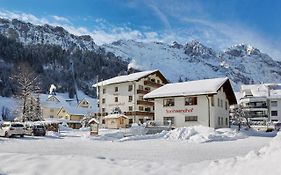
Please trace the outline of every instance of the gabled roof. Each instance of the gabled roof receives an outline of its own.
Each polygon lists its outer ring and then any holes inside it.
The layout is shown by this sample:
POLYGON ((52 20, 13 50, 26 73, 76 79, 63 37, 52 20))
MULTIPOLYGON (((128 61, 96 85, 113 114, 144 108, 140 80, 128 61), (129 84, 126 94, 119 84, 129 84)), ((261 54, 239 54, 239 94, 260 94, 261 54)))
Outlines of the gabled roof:
POLYGON ((208 79, 192 81, 179 83, 175 83, 167 84, 143 96, 145 97, 143 98, 150 99, 156 98, 171 97, 185 96, 202 95, 206 95, 217 94, 218 90, 222 87, 224 87, 224 91, 225 91, 228 97, 230 105, 231 104, 236 104, 236 100, 232 87, 228 78, 224 77, 225 78, 220 78, 208 79))
POLYGON ((252 95, 254 97, 264 97, 277 98, 281 98, 281 84, 277 83, 267 83, 265 84, 259 84, 245 85, 241 85, 241 94, 242 92, 244 96, 247 95, 252 95))
POLYGON ((73 106, 64 106, 63 108, 62 106, 58 112, 58 114, 64 109, 68 114, 73 115, 82 115, 84 116, 92 114, 94 111, 90 108, 73 107, 71 107, 73 106))
POLYGON ((108 85, 112 84, 128 82, 136 81, 149 75, 154 73, 158 73, 161 77, 164 82, 166 83, 168 82, 165 77, 161 74, 159 70, 149 70, 151 71, 146 71, 134 73, 127 75, 118 76, 110 79, 105 80, 93 85, 93 87, 108 85))

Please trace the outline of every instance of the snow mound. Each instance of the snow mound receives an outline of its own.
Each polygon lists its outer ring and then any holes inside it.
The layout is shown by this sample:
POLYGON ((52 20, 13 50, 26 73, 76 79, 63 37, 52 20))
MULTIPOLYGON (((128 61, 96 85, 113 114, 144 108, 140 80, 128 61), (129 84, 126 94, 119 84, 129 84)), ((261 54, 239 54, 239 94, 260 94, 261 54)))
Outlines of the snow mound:
MULTIPOLYGON (((246 171, 248 175, 256 175, 269 174, 267 173, 274 174, 281 174, 280 164, 281 150, 281 133, 279 132, 276 137, 274 137, 268 147, 263 148, 258 151, 253 151, 249 152, 246 156, 220 160, 218 161, 213 161, 208 167, 205 171, 212 175, 212 174, 221 175, 225 174, 226 171, 228 175, 241 174, 245 174, 246 171)), ((203 175, 206 172, 202 172, 203 175)))
POLYGON ((164 137, 167 133, 167 131, 163 131, 160 133, 155 134, 141 135, 136 135, 122 138, 117 141, 121 141, 119 142, 129 141, 143 140, 156 139, 160 139, 164 137))
POLYGON ((56 138, 60 138, 61 137, 60 133, 52 131, 48 131, 46 134, 46 136, 56 138))
POLYGON ((219 129, 215 130, 215 129, 203 126, 193 126, 191 127, 187 127, 177 128, 173 130, 168 132, 164 137, 168 140, 183 140, 187 141, 191 143, 200 143, 216 141, 228 141, 246 138, 247 136, 241 133, 239 133, 234 129, 227 128, 219 129))
POLYGON ((139 125, 134 123, 134 125, 133 123, 129 130, 129 132, 130 134, 135 136, 138 135, 145 135, 148 131, 148 129, 143 126, 139 126, 139 125))

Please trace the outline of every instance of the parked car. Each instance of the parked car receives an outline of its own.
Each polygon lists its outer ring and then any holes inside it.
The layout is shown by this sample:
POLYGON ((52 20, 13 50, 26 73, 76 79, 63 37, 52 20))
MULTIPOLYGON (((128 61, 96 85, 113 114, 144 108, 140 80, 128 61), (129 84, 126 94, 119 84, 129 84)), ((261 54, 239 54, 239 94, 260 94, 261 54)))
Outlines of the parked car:
POLYGON ((25 137, 24 136, 25 132, 24 127, 24 125, 20 123, 12 122, 5 122, 1 125, 0 126, 0 136, 10 137, 15 136, 25 137))
POLYGON ((45 136, 46 134, 46 129, 43 124, 33 124, 35 125, 30 125, 26 126, 26 135, 42 136, 45 136))

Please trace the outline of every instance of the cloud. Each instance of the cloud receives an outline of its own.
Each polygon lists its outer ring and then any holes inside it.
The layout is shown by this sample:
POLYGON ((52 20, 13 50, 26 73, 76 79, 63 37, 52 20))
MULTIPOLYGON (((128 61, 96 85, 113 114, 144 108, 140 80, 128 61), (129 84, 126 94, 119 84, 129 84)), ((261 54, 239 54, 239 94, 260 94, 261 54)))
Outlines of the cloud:
MULTIPOLYGON (((109 43, 122 39, 123 40, 133 40, 145 42, 152 42, 157 41, 169 43, 173 41, 177 41, 181 43, 185 43, 195 39, 211 47, 213 47, 219 50, 224 49, 232 45, 242 43, 250 44, 258 48, 263 52, 267 53, 275 59, 281 60, 281 49, 279 45, 280 40, 273 41, 266 38, 253 29, 241 24, 232 22, 231 24, 223 21, 215 21, 204 14, 204 9, 198 4, 196 4, 194 9, 189 6, 191 6, 190 1, 187 5, 180 3, 175 5, 168 1, 153 1, 153 3, 148 3, 149 1, 145 1, 147 6, 151 10, 150 13, 156 14, 161 22, 165 25, 163 30, 154 31, 150 26, 140 26, 137 30, 123 24, 116 26, 102 18, 85 17, 86 21, 90 19, 94 24, 93 28, 75 25, 73 21, 65 17, 54 15, 48 15, 43 17, 39 17, 32 14, 16 11, 0 10, 0 17, 11 19, 15 18, 38 25, 48 24, 56 26, 62 26, 71 33, 78 35, 90 35, 98 45, 109 43), (176 27, 171 25, 169 19, 171 19, 181 24, 176 27), (194 17, 196 13, 198 17, 194 17)), ((140 4, 131 3, 130 8, 136 8, 140 6, 140 4)))
POLYGON ((70 23, 70 22, 67 18, 60 16, 52 15, 54 16, 52 16, 54 20, 64 22, 70 23))

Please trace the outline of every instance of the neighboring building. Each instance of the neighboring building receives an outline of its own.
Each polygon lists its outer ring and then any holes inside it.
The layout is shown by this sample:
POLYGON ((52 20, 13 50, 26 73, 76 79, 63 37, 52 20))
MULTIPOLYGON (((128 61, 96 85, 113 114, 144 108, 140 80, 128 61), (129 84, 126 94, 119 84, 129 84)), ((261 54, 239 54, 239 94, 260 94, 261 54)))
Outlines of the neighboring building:
POLYGON ((85 117, 89 116, 93 116, 95 111, 95 108, 93 108, 93 104, 95 104, 95 100, 93 99, 87 98, 83 98, 78 104, 78 106, 76 101, 72 99, 66 99, 59 95, 51 94, 53 95, 44 94, 40 94, 41 113, 44 120, 50 121, 54 121, 65 122, 67 123, 69 127, 76 129, 81 127, 81 120, 85 117))
POLYGON ((40 94, 40 103, 42 111, 42 115, 43 119, 57 119, 59 118, 58 115, 57 115, 61 107, 70 105, 63 99, 63 98, 57 95, 40 94))
POLYGON ((230 82, 228 78, 217 78, 215 79, 209 79, 179 83, 168 84, 161 87, 149 93, 144 96, 145 99, 154 99, 155 107, 155 120, 156 124, 161 125, 168 125, 170 124, 175 127, 180 127, 196 125, 202 125, 212 127, 214 128, 229 127, 229 105, 236 104, 236 99, 230 82))
POLYGON ((70 128, 77 129, 81 127, 82 126, 81 121, 84 117, 90 117, 94 115, 93 111, 91 109, 78 107, 68 106, 63 106, 65 107, 61 107, 57 114, 60 120, 66 122, 70 128))
POLYGON ((121 128, 125 128, 128 124, 128 117, 122 114, 110 114, 104 117, 105 123, 105 127, 107 128, 116 129, 121 128))
POLYGON ((94 85, 97 89, 99 111, 96 115, 98 119, 104 123, 104 116, 115 113, 124 114, 129 118, 129 124, 134 123, 142 123, 147 120, 153 120, 154 114, 154 105, 153 101, 143 99, 143 96, 149 92, 156 89, 160 87, 168 82, 165 77, 161 74, 159 70, 154 70, 152 71, 147 71, 129 74, 129 75, 118 76, 98 83, 94 85))
POLYGON ((243 111, 244 110, 249 115, 251 122, 258 123, 262 122, 264 123, 268 121, 281 121, 281 84, 277 84, 271 83, 273 84, 262 84, 246 85, 242 85, 241 88, 240 93, 241 95, 238 101, 243 111))

